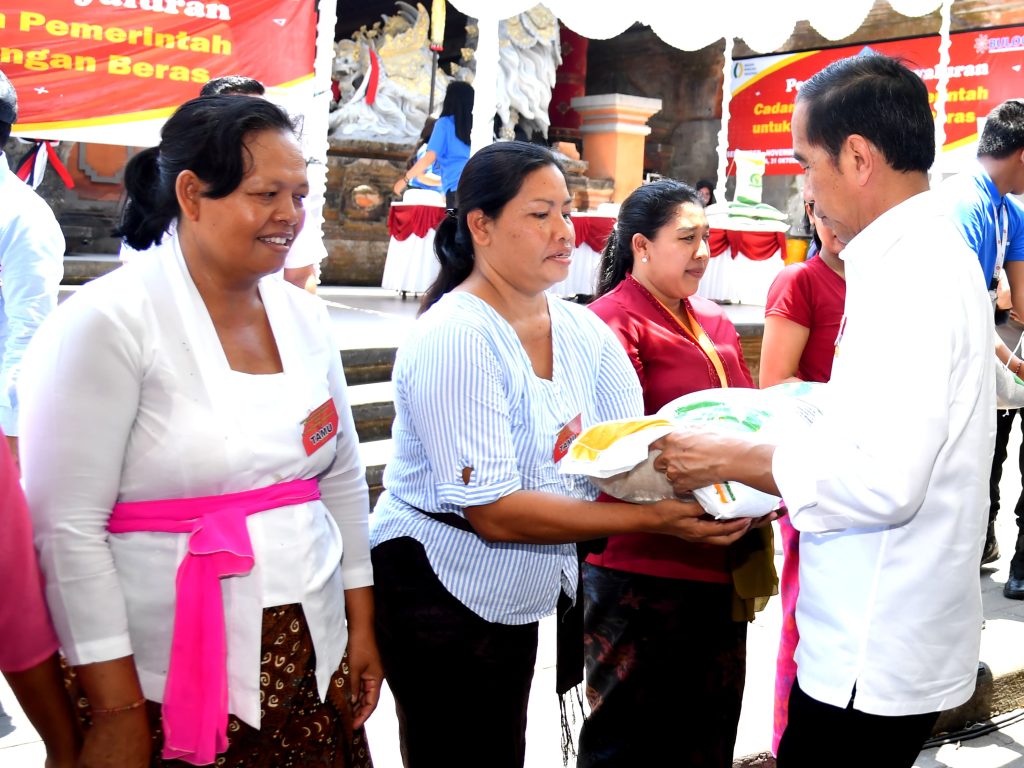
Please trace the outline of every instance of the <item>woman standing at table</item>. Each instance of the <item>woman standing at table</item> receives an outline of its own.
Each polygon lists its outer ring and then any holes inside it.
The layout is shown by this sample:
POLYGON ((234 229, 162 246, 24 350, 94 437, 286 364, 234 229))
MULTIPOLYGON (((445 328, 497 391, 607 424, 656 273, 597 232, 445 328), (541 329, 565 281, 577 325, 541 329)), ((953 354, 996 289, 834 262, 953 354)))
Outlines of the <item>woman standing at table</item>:
MULTIPOLYGON (((846 290, 844 264, 839 255, 845 246, 814 212, 813 200, 805 202, 806 213, 811 222, 817 258, 787 266, 779 273, 769 290, 766 305, 760 368, 760 386, 765 387, 789 381, 825 382, 829 380, 834 358, 836 341, 844 311, 846 290)), ((794 655, 799 638, 795 610, 799 589, 799 535, 786 515, 779 519, 784 557, 780 588, 783 616, 776 674, 772 752, 776 752, 788 719, 788 702, 797 671, 794 655)))
POLYGON ((304 221, 302 202, 308 188, 305 163, 287 113, 263 100, 213 95, 184 103, 162 128, 160 145, 137 154, 125 169, 127 200, 119 231, 133 248, 146 249, 176 221, 169 247, 87 284, 47 319, 29 348, 21 380, 22 468, 54 625, 74 674, 70 684, 87 730, 80 763, 91 768, 136 768, 185 762, 223 766, 363 765, 368 758, 358 730, 376 705, 382 674, 373 634, 372 573, 368 548, 367 491, 340 360, 326 311, 316 298, 274 277, 304 221))
POLYGON ((470 83, 455 81, 449 84, 442 107, 441 115, 435 124, 423 156, 394 185, 394 194, 402 194, 411 182, 433 165, 440 169, 441 191, 445 195, 448 208, 455 208, 455 192, 459 184, 459 180, 470 153, 470 137, 473 119, 474 90, 470 83))
MULTIPOLYGON (((441 187, 441 178, 432 164, 418 175, 410 178, 408 188, 429 191, 439 191, 441 187)), ((427 150, 427 145, 437 119, 429 116, 425 122, 418 142, 413 152, 407 160, 407 171, 412 169, 415 164, 423 157, 427 150)))
MULTIPOLYGON (((745 677, 746 623, 774 588, 769 527, 754 530, 730 548, 643 532, 610 536, 604 551, 588 556, 583 567, 587 693, 592 708, 580 734, 578 767, 661 765, 668 754, 677 765, 731 767, 745 677)), ((709 260, 708 225, 701 196, 695 189, 674 180, 660 180, 637 188, 621 205, 618 221, 604 249, 597 299, 589 307, 611 327, 632 363, 643 390, 645 414, 653 414, 665 404, 689 392, 718 387, 753 387, 753 382, 743 358, 736 329, 717 304, 694 295, 709 260)))
POLYGON ((489 767, 523 766, 527 704, 536 658, 538 621, 553 612, 561 594, 575 598, 579 566, 573 542, 629 531, 661 532, 686 538, 730 541, 747 531, 749 521, 707 521, 696 504, 669 500, 646 506, 594 503, 595 488, 582 477, 560 474, 557 467, 575 436, 598 421, 638 415, 642 408, 640 388, 624 352, 606 326, 588 310, 547 295, 547 288, 566 277, 572 251, 571 200, 564 175, 549 149, 521 142, 498 142, 479 151, 466 166, 459 189, 459 210, 441 223, 435 240, 442 271, 425 298, 425 311, 395 360, 394 377, 396 395, 395 452, 385 471, 385 491, 375 509, 371 534, 378 641, 398 713, 405 766, 477 765, 486 754, 489 767))

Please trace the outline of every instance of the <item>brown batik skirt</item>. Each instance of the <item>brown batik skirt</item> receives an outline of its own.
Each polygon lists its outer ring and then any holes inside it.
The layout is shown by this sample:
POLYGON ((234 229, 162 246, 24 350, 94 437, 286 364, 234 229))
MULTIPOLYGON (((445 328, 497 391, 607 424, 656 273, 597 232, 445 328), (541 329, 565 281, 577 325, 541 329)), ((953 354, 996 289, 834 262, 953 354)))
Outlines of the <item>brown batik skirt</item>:
MULTIPOLYGON (((373 768, 363 729, 352 730, 353 713, 348 697, 351 687, 347 657, 332 677, 325 702, 320 702, 315 674, 315 657, 311 638, 300 604, 266 608, 263 613, 260 682, 261 728, 255 729, 229 714, 227 733, 230 747, 214 763, 219 768, 282 768, 286 766, 334 768, 373 768)), ((185 768, 189 763, 160 759, 163 742, 160 703, 146 701, 153 739, 152 768, 185 768)), ((65 667, 65 681, 84 729, 91 726, 90 707, 73 669, 65 667)))

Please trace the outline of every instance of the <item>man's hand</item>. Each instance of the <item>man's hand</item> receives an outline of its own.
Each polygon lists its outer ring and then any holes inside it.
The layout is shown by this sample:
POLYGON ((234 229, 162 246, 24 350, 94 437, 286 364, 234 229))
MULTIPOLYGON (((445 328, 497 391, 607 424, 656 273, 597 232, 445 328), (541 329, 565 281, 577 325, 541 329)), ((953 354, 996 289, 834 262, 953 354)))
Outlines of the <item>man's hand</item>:
POLYGON ((667 435, 652 443, 650 448, 662 451, 654 460, 653 465, 656 470, 663 472, 671 483, 676 494, 681 496, 695 489, 709 486, 727 479, 724 468, 721 464, 722 442, 723 438, 712 433, 687 431, 677 431, 667 435))
POLYGON ((1005 271, 1001 270, 998 278, 996 292, 996 308, 1001 310, 1012 309, 1012 300, 1010 286, 1005 271))
POLYGON ((652 443, 651 448, 662 451, 653 461, 654 468, 665 473, 677 495, 681 496, 695 489, 727 481, 735 481, 772 495, 781 495, 771 473, 775 445, 758 443, 738 436, 729 436, 707 431, 676 431, 652 443))

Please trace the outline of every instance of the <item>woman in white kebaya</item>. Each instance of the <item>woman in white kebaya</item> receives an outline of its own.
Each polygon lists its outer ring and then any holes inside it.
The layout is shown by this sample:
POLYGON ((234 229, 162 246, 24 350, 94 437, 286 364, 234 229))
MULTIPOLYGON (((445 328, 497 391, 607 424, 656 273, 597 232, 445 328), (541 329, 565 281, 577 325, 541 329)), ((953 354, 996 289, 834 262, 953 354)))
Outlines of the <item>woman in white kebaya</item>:
POLYGON ((172 247, 88 284, 58 309, 37 335, 22 372, 22 461, 50 609, 87 725, 82 764, 129 768, 180 760, 199 765, 362 765, 369 758, 359 729, 376 705, 382 674, 374 636, 367 491, 339 356, 326 312, 313 296, 268 276, 279 270, 304 220, 302 201, 308 190, 305 164, 287 114, 265 100, 215 96, 188 101, 165 124, 160 145, 136 155, 126 170, 127 199, 119 234, 136 250, 149 247, 175 223, 172 247))

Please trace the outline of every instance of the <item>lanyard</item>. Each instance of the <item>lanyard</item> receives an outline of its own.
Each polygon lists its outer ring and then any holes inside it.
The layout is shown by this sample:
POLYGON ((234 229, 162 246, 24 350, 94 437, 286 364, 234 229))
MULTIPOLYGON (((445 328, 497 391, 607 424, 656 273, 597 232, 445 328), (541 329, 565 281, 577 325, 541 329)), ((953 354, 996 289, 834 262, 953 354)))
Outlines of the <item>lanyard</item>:
POLYGON ((726 389, 729 385, 726 372, 720 356, 712 341, 702 327, 693 316, 685 302, 681 305, 688 316, 689 328, 667 307, 656 298, 655 300, 662 306, 678 327, 687 337, 696 342, 711 362, 717 374, 721 387, 726 389))
POLYGON ((1003 265, 1008 244, 1008 214, 1005 200, 1003 200, 999 208, 995 210, 996 218, 996 260, 993 273, 993 278, 989 290, 991 298, 995 300, 996 289, 1003 265))

